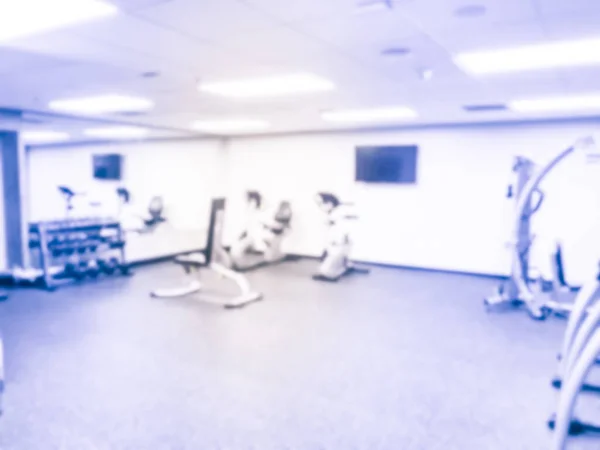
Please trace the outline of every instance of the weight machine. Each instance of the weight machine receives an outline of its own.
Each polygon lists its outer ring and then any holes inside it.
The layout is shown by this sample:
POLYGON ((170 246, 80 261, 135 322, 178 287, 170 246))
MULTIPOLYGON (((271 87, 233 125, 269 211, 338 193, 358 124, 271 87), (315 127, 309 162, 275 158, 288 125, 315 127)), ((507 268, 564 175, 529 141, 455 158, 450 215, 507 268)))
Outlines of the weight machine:
POLYGON ((225 210, 225 199, 215 199, 212 203, 206 248, 204 252, 178 256, 173 261, 182 267, 187 275, 197 274, 197 277, 189 279, 187 286, 154 290, 150 295, 157 298, 177 298, 184 297, 203 291, 203 286, 199 279, 201 270, 208 269, 233 282, 240 291, 239 295, 233 298, 228 298, 220 296, 211 296, 204 292, 197 299, 229 309, 240 308, 262 299, 262 294, 252 289, 246 277, 242 274, 231 269, 232 263, 230 256, 222 245, 222 238, 225 210))
POLYGON ((549 297, 544 291, 541 281, 533 285, 529 272, 529 254, 534 238, 531 233, 531 217, 542 205, 544 197, 539 188, 540 184, 549 172, 565 158, 575 152, 588 150, 594 146, 594 141, 592 137, 586 137, 578 141, 572 146, 561 152, 546 165, 536 172, 534 162, 526 158, 518 157, 512 169, 517 175, 516 187, 509 187, 509 197, 514 197, 516 201, 516 209, 512 232, 511 249, 511 271, 508 281, 499 287, 495 295, 485 298, 484 304, 488 310, 498 305, 525 306, 530 316, 537 320, 543 320, 553 313, 568 314, 572 308, 572 304, 561 300, 558 296, 560 286, 554 285, 549 297), (538 200, 533 200, 536 195, 538 200))

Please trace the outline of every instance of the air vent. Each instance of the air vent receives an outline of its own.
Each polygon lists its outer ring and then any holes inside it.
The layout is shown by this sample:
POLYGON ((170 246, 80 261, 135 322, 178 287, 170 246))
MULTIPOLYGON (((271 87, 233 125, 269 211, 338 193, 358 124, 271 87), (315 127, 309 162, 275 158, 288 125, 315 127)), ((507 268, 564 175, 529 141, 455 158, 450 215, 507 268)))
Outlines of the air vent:
POLYGON ((46 124, 47 122, 41 119, 28 117, 23 117, 22 120, 23 123, 39 125, 46 124))
POLYGON ((160 72, 156 71, 146 71, 148 72, 143 72, 141 75, 142 78, 148 78, 148 79, 152 78, 156 78, 160 76, 160 72))
POLYGON ((468 112, 485 112, 504 111, 509 108, 504 104, 481 104, 479 105, 467 105, 463 106, 463 109, 468 112))
POLYGON ((384 49, 381 53, 383 57, 390 58, 400 58, 408 56, 411 54, 411 50, 409 48, 405 47, 392 47, 390 48, 384 49))
POLYGON ((130 112, 124 111, 126 112, 119 112, 114 114, 118 116, 129 117, 138 117, 146 115, 146 113, 141 111, 128 111, 130 112))
POLYGON ((454 12, 454 16, 461 18, 470 18, 481 17, 485 15, 488 9, 483 5, 475 4, 471 5, 465 5, 456 9, 454 12))

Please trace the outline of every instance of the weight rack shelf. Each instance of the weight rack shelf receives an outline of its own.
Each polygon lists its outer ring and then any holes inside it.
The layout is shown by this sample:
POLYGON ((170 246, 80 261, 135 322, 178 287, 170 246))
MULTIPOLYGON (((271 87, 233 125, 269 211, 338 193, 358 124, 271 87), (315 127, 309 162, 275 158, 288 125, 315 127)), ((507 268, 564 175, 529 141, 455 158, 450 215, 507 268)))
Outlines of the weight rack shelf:
POLYGON ((98 218, 82 218, 80 219, 36 222, 29 225, 29 247, 38 253, 40 266, 42 271, 42 283, 46 289, 53 290, 65 279, 82 280, 87 277, 95 278, 101 274, 111 275, 116 272, 126 275, 130 274, 129 266, 126 261, 125 252, 126 243, 125 234, 119 222, 112 219, 98 218))

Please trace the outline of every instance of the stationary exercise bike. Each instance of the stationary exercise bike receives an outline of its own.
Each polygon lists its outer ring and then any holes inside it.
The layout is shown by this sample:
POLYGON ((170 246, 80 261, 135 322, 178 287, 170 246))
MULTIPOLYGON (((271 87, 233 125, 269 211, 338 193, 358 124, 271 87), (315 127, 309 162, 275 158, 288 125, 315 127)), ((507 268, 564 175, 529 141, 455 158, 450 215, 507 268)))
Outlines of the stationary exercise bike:
POLYGON ((312 276, 314 280, 336 282, 342 278, 353 273, 366 274, 370 272, 368 269, 359 267, 350 260, 350 255, 352 248, 352 244, 347 227, 349 220, 357 219, 357 216, 343 211, 343 205, 337 196, 330 193, 322 192, 317 194, 316 201, 320 208, 327 216, 327 223, 329 228, 327 245, 323 254, 321 263, 318 273, 312 276))
MULTIPOLYGON (((595 145, 592 138, 588 137, 580 140, 560 153, 545 166, 538 170, 532 161, 523 157, 517 157, 513 169, 517 177, 516 186, 509 187, 509 197, 516 198, 516 209, 511 242, 512 260, 511 271, 508 281, 499 287, 495 294, 484 299, 484 304, 488 310, 499 305, 519 306, 524 305, 532 319, 543 320, 553 313, 567 315, 572 308, 572 303, 563 299, 561 293, 569 291, 568 287, 554 283, 549 290, 544 289, 542 280, 533 280, 529 272, 529 254, 534 238, 531 232, 531 217, 541 208, 544 198, 543 192, 539 188, 540 183, 551 170, 567 156, 577 151, 586 151, 595 145)), ((554 278, 560 278, 561 274, 557 273, 554 278)), ((556 252, 560 256, 560 247, 556 252)))
POLYGON ((248 218, 246 228, 236 241, 232 243, 229 253, 234 270, 247 271, 273 264, 294 259, 282 251, 282 242, 291 227, 292 211, 290 203, 286 201, 282 201, 274 213, 263 210, 263 197, 258 191, 249 191, 246 195, 248 218))
MULTIPOLYGON (((161 224, 166 222, 167 220, 164 214, 164 203, 162 197, 158 196, 154 196, 150 201, 145 215, 140 215, 134 214, 135 219, 139 222, 140 225, 128 231, 136 231, 139 233, 151 233, 161 224)), ((122 187, 117 189, 117 195, 119 199, 119 216, 122 216, 124 205, 131 205, 131 192, 127 189, 122 187)))

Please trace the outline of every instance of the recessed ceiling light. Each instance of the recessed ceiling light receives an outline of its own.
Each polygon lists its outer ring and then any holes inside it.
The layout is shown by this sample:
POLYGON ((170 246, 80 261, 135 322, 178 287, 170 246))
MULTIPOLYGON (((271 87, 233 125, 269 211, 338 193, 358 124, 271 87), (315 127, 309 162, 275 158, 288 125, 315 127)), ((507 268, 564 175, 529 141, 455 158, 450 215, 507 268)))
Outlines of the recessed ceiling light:
POLYGON ((454 11, 454 15, 458 17, 465 18, 480 17, 486 15, 487 9, 484 5, 474 4, 471 5, 465 5, 458 8, 454 11))
POLYGON ((355 11, 354 9, 355 14, 365 14, 393 10, 393 5, 392 0, 361 0, 356 4, 355 11))
POLYGON ((259 131, 267 129, 270 125, 267 121, 256 119, 246 119, 240 118, 238 119, 216 120, 200 120, 193 123, 192 128, 197 131, 217 133, 229 133, 248 132, 259 131))
POLYGON ((21 133, 21 137, 25 143, 29 144, 42 143, 48 143, 65 141, 70 139, 70 134, 63 132, 52 131, 46 130, 33 130, 29 131, 24 131, 21 133))
POLYGON ((99 18, 113 15, 118 12, 117 8, 107 2, 96 0, 18 0, 14 1, 0 1, 0 42, 5 42, 11 40, 49 31, 99 18))
POLYGON ((385 57, 388 58, 402 58, 410 55, 411 54, 411 50, 409 48, 405 47, 391 47, 393 48, 384 49, 381 54, 385 57))
POLYGON ((398 107, 372 108, 366 109, 338 110, 322 112, 321 116, 325 121, 334 122, 341 122, 355 123, 368 122, 393 122, 399 120, 415 119, 418 115, 413 109, 406 107, 400 106, 398 107))
POLYGON ((529 113, 546 112, 569 112, 589 110, 600 110, 600 94, 594 94, 571 96, 561 96, 541 98, 522 99, 509 102, 509 108, 517 112, 529 113))
POLYGON ((141 127, 123 126, 114 126, 116 127, 94 128, 84 130, 84 134, 90 137, 108 139, 137 139, 145 137, 149 134, 149 130, 141 127))
POLYGON ((154 106, 152 101, 142 98, 128 96, 116 95, 108 95, 68 99, 63 99, 50 102, 49 107, 51 109, 68 112, 90 114, 97 114, 123 112, 142 111, 150 109, 154 106))
POLYGON ((461 53, 455 56, 454 62, 466 71, 474 75, 484 75, 527 71, 556 68, 600 65, 600 37, 586 40, 563 41, 493 50, 461 53))
POLYGON ((273 97, 291 94, 301 94, 315 92, 329 91, 335 88, 333 83, 320 77, 310 74, 289 74, 291 75, 244 80, 228 81, 200 84, 199 91, 226 97, 243 99, 248 98, 273 97))

